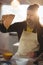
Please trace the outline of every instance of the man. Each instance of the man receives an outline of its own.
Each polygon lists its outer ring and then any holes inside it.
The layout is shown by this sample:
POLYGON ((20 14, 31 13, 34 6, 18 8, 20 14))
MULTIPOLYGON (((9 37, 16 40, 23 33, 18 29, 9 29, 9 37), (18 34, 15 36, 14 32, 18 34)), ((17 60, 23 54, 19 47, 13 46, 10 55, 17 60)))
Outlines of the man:
POLYGON ((30 5, 27 10, 27 19, 24 23, 26 24, 21 37, 20 42, 17 53, 15 55, 21 56, 24 57, 34 57, 35 55, 35 51, 36 53, 39 49, 39 44, 37 38, 37 33, 34 32, 37 32, 37 23, 39 20, 38 15, 37 17, 37 13, 39 6, 36 4, 32 5, 30 5))
POLYGON ((23 31, 23 28, 25 30, 27 29, 27 26, 29 26, 28 28, 29 28, 28 30, 30 29, 31 30, 30 28, 33 27, 34 28, 33 31, 36 32, 36 22, 33 21, 34 20, 37 21, 37 8, 38 8, 38 5, 36 4, 35 5, 31 5, 27 11, 27 20, 22 22, 15 23, 11 25, 10 26, 7 31, 10 32, 13 31, 13 32, 16 31, 18 33, 18 37, 20 41, 21 35, 23 31), (28 21, 29 21, 29 24, 28 24, 28 21), (29 13, 31 14, 29 15, 29 13), (31 10, 32 10, 32 11, 31 10), (29 11, 29 12, 28 12, 29 11), (31 22, 30 21, 31 21, 31 22), (31 26, 31 27, 30 26, 31 26), (33 27, 34 26, 34 27, 33 27), (30 27, 30 28, 29 27, 30 27))

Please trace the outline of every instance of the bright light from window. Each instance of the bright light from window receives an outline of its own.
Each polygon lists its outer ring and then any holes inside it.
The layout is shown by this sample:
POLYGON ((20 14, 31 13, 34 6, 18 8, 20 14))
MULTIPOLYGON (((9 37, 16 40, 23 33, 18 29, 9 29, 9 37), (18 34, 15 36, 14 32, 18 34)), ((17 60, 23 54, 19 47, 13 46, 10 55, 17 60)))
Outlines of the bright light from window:
POLYGON ((38 13, 39 17, 43 17, 43 6, 40 6, 38 10, 38 13))
POLYGON ((15 10, 13 13, 14 8, 13 10, 12 6, 8 5, 3 5, 2 8, 2 15, 14 14, 15 10))
POLYGON ((39 20, 40 23, 43 27, 43 6, 40 6, 38 10, 39 20))
POLYGON ((41 18, 39 19, 41 26, 43 26, 43 18, 41 18))
POLYGON ((14 22, 21 22, 25 20, 26 20, 27 11, 27 7, 30 5, 20 5, 18 8, 17 13, 16 11, 16 15, 11 24, 14 24, 14 22))

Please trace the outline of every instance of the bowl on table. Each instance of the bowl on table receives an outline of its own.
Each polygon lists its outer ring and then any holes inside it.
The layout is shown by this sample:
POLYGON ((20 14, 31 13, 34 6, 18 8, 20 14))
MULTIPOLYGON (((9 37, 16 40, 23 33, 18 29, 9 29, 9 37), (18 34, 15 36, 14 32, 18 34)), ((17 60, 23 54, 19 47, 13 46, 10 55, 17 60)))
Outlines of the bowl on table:
POLYGON ((13 55, 14 54, 10 52, 7 52, 3 53, 3 56, 5 60, 10 60, 13 55))

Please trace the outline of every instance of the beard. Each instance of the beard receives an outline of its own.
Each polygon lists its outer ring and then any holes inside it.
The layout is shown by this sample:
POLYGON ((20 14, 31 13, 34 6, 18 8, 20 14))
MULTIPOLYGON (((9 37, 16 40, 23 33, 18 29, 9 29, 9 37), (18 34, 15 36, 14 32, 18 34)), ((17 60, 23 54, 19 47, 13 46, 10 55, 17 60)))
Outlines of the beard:
POLYGON ((35 23, 36 22, 29 19, 27 19, 27 26, 34 29, 35 23))

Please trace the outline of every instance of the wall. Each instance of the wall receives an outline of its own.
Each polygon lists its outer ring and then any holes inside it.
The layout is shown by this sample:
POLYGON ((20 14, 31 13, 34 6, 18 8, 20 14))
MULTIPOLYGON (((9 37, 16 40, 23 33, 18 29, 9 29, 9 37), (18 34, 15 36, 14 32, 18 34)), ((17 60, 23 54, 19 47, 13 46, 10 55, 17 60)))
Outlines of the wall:
POLYGON ((37 3, 41 5, 43 5, 43 0, 20 0, 18 1, 22 4, 32 4, 37 3))

